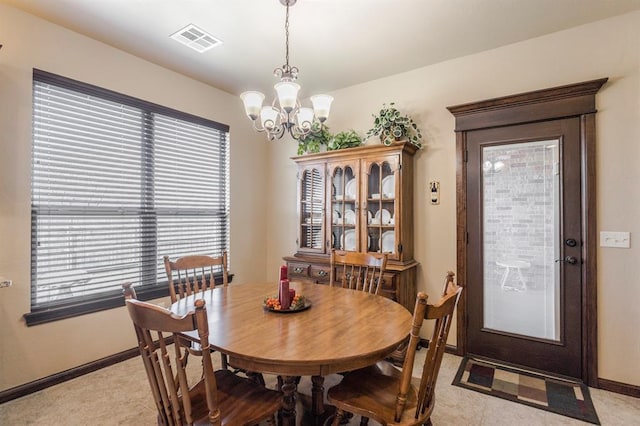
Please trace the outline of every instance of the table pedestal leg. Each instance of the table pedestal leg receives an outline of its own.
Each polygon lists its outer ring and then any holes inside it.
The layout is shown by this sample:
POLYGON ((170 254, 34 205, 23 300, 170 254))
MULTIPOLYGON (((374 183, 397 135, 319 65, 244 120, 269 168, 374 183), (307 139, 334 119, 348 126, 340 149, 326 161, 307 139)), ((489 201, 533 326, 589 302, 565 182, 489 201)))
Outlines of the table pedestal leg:
POLYGON ((312 384, 312 413, 316 416, 323 414, 325 408, 323 400, 324 396, 324 376, 311 376, 312 384))
POLYGON ((284 376, 281 390, 283 393, 283 406, 281 412, 280 424, 284 426, 295 426, 296 416, 295 406, 296 404, 296 391, 297 387, 296 382, 296 377, 292 376, 284 376))

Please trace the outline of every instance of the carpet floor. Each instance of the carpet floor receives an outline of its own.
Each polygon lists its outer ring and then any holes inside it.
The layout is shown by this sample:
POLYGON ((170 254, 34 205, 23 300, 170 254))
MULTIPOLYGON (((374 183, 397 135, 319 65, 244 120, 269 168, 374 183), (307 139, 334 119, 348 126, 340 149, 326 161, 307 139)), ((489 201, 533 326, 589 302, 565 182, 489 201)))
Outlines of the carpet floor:
MULTIPOLYGON (((156 425, 156 415, 153 400, 140 357, 137 357, 0 405, 0 425, 14 426, 29 425, 99 426, 124 425, 156 425)), ((522 425, 558 426, 563 425, 585 425, 585 422, 451 385, 462 358, 445 353, 436 389, 436 404, 432 419, 433 425, 444 426, 477 425, 481 426, 522 425)), ((640 399, 592 388, 590 392, 602 426, 638 426, 640 422, 640 399)), ((301 393, 310 394, 311 380, 304 376, 298 388, 301 393)), ((325 389, 338 382, 342 376, 333 375, 326 378, 325 389)), ((416 365, 420 366, 424 359, 425 349, 417 352, 416 365)), ((275 386, 275 377, 266 375, 269 386, 275 386)), ((361 419, 357 417, 351 420, 350 425, 357 425, 361 419)), ((421 367, 415 367, 413 375, 418 376, 421 372, 421 367)), ((375 422, 370 422, 370 426, 375 426, 375 422)))

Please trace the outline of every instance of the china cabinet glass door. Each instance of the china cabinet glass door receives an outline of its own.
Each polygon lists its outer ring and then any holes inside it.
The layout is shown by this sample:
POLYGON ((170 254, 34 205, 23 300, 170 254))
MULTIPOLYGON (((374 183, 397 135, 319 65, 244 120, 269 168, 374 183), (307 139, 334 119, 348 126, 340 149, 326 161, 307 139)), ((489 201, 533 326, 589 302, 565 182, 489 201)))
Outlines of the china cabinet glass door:
POLYGON ((357 163, 341 162, 329 165, 329 177, 331 184, 331 189, 328 214, 330 218, 330 224, 329 247, 333 249, 349 251, 361 251, 358 232, 359 226, 359 169, 357 163))
POLYGON ((363 192, 366 198, 364 205, 363 222, 365 223, 362 241, 368 252, 389 253, 389 258, 398 259, 398 248, 400 243, 398 230, 399 224, 397 220, 399 192, 398 194, 399 183, 398 166, 399 162, 397 156, 389 156, 378 161, 366 161, 366 180, 363 184, 363 192))
POLYGON ((299 192, 300 190, 300 203, 299 207, 300 215, 299 247, 301 251, 318 252, 324 252, 324 201, 323 197, 324 193, 324 168, 322 164, 315 166, 310 166, 301 171, 299 192))

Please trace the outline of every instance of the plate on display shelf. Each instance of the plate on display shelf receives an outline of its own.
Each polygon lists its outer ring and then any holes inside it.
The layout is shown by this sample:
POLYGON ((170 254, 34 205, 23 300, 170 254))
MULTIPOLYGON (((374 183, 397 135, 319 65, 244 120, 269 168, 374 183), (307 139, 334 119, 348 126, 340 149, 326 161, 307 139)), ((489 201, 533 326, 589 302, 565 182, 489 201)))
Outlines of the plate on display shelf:
POLYGON ((356 237, 355 230, 351 229, 352 230, 346 230, 343 235, 341 241, 341 249, 347 251, 354 251, 356 248, 356 237))
POLYGON ((377 211, 372 221, 372 223, 376 224, 385 225, 389 224, 391 219, 391 214, 388 210, 384 209, 382 209, 377 211))
POLYGON ((382 193, 384 198, 394 198, 395 196, 395 179, 394 175, 392 175, 385 177, 382 181, 382 193))
POLYGON ((348 181, 345 186, 345 199, 349 199, 352 200, 356 198, 356 182, 355 178, 348 181))
POLYGON ((386 231, 382 234, 380 246, 383 253, 395 253, 395 231, 391 230, 386 231))
POLYGON ((265 298, 263 302, 263 307, 266 311, 278 313, 291 313, 300 312, 309 309, 312 305, 310 300, 306 298, 302 295, 296 295, 294 298, 294 302, 290 305, 289 309, 284 310, 281 307, 277 296, 270 296, 265 298))
POLYGON ((356 215, 354 211, 350 209, 346 209, 344 213, 344 224, 351 225, 355 225, 356 221, 356 215))
POLYGON ((339 224, 341 216, 339 210, 335 210, 334 208, 333 212, 332 221, 333 224, 339 224))

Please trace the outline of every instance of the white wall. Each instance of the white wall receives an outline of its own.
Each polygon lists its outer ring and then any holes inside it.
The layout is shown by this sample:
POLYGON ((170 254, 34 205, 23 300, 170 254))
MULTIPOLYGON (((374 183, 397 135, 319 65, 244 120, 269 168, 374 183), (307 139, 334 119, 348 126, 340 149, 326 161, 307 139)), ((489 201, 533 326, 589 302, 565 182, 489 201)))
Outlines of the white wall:
MULTIPOLYGON (((598 230, 628 231, 632 232, 632 249, 600 248, 598 256, 598 350, 599 377, 640 386, 640 334, 637 330, 640 319, 640 243, 640 146, 640 11, 580 27, 347 88, 333 93, 335 100, 328 124, 333 132, 352 128, 363 134, 372 124, 371 114, 377 111, 384 102, 394 102, 403 111, 413 116, 420 125, 426 138, 426 146, 417 156, 415 183, 415 258, 421 265, 418 271, 418 289, 432 295, 438 294, 445 271, 456 268, 455 233, 455 149, 454 118, 445 107, 491 98, 605 77, 610 79, 597 96, 597 152, 598 230), (427 186, 430 180, 441 181, 441 205, 430 205, 427 186)), ((270 228, 278 238, 270 238, 267 269, 275 271, 283 256, 293 254, 296 228, 289 224, 295 219, 295 169, 288 157, 294 154, 295 148, 293 144, 271 146, 271 191, 274 208, 269 218, 270 228)))
POLYGON ((30 166, 32 99, 32 69, 37 68, 230 125, 231 129, 231 238, 232 270, 235 274, 234 283, 264 280, 265 262, 265 215, 262 211, 266 201, 267 143, 252 130, 249 120, 243 116, 241 101, 236 97, 19 11, 0 3, 0 41, 4 46, 0 52, 0 275, 13 280, 13 287, 0 289, 0 391, 104 357, 135 346, 133 330, 124 307, 26 328, 22 315, 30 310, 30 166))

